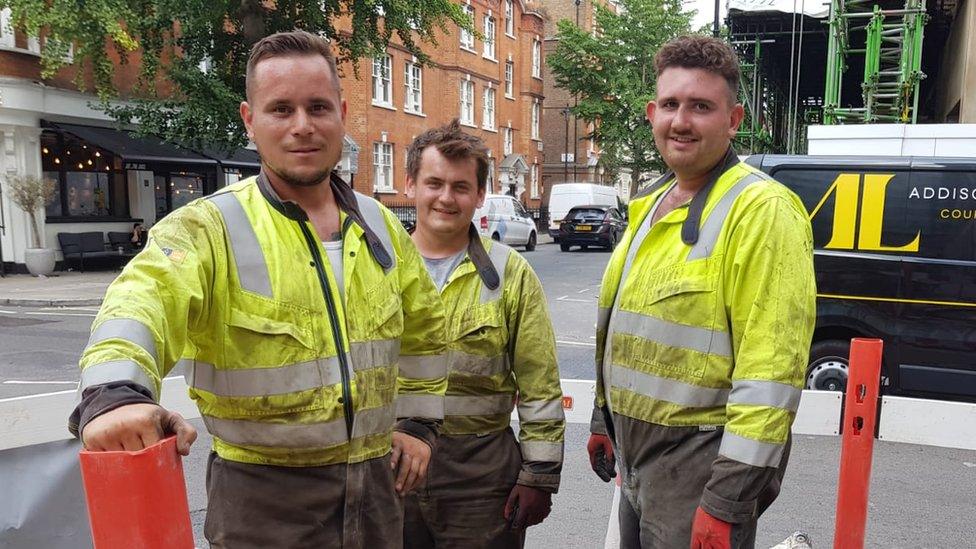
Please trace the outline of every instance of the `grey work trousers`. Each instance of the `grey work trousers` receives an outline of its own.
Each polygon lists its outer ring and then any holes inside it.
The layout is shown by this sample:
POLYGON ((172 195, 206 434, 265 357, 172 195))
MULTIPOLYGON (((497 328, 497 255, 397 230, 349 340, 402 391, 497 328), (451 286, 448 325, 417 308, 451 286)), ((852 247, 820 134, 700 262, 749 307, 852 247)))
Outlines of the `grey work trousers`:
MULTIPOLYGON (((621 549, 687 549, 690 545, 693 519, 705 488, 713 473, 712 465, 718 455, 723 432, 721 428, 703 431, 696 427, 670 427, 653 424, 615 414, 613 418, 617 452, 622 476, 622 495, 619 510, 621 549)), ((733 525, 731 545, 734 549, 754 547, 758 518, 778 495, 789 449, 786 449, 781 467, 773 473, 773 478, 760 487, 755 516, 733 525)))
POLYGON ((205 524, 205 535, 213 548, 221 549, 316 548, 369 549, 402 548, 402 507, 395 490, 389 455, 359 463, 312 467, 286 467, 248 464, 225 460, 211 452, 207 474, 208 509, 205 524))
POLYGON ((522 457, 518 444, 510 428, 485 435, 440 435, 432 460, 426 484, 404 499, 404 549, 518 549, 523 547, 525 530, 510 530, 504 515, 504 507, 521 469, 522 457))

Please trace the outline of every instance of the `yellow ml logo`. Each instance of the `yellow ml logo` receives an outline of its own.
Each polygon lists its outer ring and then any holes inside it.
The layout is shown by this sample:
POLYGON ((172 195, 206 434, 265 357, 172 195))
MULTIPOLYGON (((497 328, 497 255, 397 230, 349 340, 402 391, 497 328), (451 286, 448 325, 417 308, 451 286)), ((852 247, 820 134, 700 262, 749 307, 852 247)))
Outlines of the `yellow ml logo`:
POLYGON ((824 249, 899 252, 919 252, 920 230, 910 243, 900 246, 887 246, 881 244, 886 189, 895 174, 863 174, 863 196, 861 196, 861 174, 846 174, 842 173, 836 179, 810 214, 811 220, 815 217, 832 194, 835 198, 835 203, 831 237, 824 249), (858 219, 858 207, 859 197, 861 209, 859 231, 856 231, 858 219), (857 245, 855 248, 855 235, 857 235, 857 245))

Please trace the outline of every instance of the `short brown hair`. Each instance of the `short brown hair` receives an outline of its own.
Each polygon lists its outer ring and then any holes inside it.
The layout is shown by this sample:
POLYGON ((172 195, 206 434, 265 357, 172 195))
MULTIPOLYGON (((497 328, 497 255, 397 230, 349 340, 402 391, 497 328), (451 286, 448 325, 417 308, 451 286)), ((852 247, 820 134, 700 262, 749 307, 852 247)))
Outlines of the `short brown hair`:
POLYGON ((260 61, 273 57, 288 56, 319 55, 326 59, 337 90, 341 94, 340 83, 334 55, 328 40, 324 38, 302 30, 297 30, 288 32, 281 32, 270 35, 255 43, 251 50, 246 67, 246 95, 250 98, 253 78, 255 68, 260 61))
POLYGON ((428 147, 433 146, 448 159, 455 160, 475 159, 477 167, 477 187, 479 191, 485 190, 487 182, 489 157, 487 148, 481 138, 467 133, 462 130, 457 118, 450 123, 444 126, 428 130, 416 137, 409 147, 407 153, 407 172, 409 177, 415 180, 419 172, 423 153, 428 147))
POLYGON ((738 103, 738 93, 740 74, 739 62, 736 54, 729 44, 717 38, 698 35, 689 35, 673 39, 662 46, 655 56, 655 68, 658 78, 668 68, 677 67, 691 69, 701 69, 718 75, 724 78, 728 84, 732 104, 738 103))

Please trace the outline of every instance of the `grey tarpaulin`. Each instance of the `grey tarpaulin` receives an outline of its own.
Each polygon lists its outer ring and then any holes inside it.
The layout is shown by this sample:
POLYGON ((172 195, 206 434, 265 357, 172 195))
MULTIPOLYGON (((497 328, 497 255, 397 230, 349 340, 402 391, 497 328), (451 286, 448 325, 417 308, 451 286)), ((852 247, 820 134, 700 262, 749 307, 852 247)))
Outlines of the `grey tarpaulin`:
POLYGON ((0 451, 0 534, 0 547, 7 548, 82 549, 92 547, 88 518, 81 478, 78 456, 81 446, 79 441, 72 439, 4 450, 0 451))

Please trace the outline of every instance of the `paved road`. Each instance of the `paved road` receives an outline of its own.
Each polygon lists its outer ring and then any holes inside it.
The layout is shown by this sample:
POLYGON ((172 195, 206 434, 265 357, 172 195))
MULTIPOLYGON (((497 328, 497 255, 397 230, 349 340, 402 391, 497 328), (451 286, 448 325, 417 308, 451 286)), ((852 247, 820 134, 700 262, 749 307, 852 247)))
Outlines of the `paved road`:
MULTIPOLYGON (((974 547, 976 528, 972 519, 973 496, 976 492, 976 452, 879 442, 876 446, 870 504, 867 547, 894 548, 974 547)), ((88 329, 95 312, 92 308, 61 310, 0 308, 0 398, 69 388, 77 380, 76 360, 87 339, 88 329), (42 384, 10 383, 25 381, 42 384)), ((564 378, 593 379, 593 329, 596 313, 596 291, 609 254, 599 251, 561 253, 556 245, 547 244, 526 255, 544 283, 557 334, 561 373, 564 378)), ((840 438, 803 436, 795 440, 792 460, 781 496, 761 520, 757 547, 771 547, 798 528, 812 534, 815 547, 829 547, 832 539, 840 438)), ((598 481, 590 471, 585 453, 586 426, 578 424, 568 426, 563 487, 554 499, 554 512, 544 524, 529 531, 527 545, 530 549, 569 548, 591 549, 602 547, 613 488, 598 481)), ((199 547, 206 547, 202 534, 205 507, 204 474, 210 442, 199 421, 195 421, 203 435, 185 462, 190 504, 199 547)))

